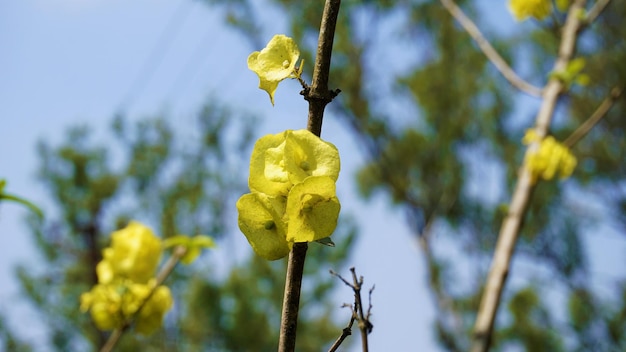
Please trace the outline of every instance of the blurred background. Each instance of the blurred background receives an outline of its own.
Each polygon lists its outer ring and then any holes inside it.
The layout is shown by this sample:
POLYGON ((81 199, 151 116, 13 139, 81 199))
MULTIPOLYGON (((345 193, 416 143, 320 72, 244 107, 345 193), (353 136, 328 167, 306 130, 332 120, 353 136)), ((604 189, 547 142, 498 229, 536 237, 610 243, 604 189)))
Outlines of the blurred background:
MULTIPOLYGON (((248 54, 263 47, 275 33, 284 33, 297 39, 305 62, 305 78, 310 79, 323 1, 191 0, 27 0, 0 2, 0 177, 7 180, 5 192, 29 199, 45 212, 43 223, 19 203, 0 202, 0 351, 96 351, 106 338, 78 308, 79 296, 94 284, 94 266, 111 233, 133 219, 144 222, 162 236, 203 233, 215 237, 219 246, 188 267, 180 266, 169 280, 176 302, 161 331, 149 337, 124 335, 118 350, 167 351, 270 351, 276 349, 286 261, 267 262, 256 257, 237 227, 234 203, 247 189, 248 160, 254 141, 262 135, 305 127, 308 108, 297 81, 284 81, 277 90, 274 108, 246 63, 248 54)), ((353 302, 353 291, 327 273, 331 269, 348 277, 351 266, 373 287, 371 351, 465 351, 498 232, 524 151, 520 141, 526 129, 532 127, 540 100, 520 93, 507 83, 437 1, 343 1, 335 38, 330 86, 343 91, 326 109, 322 138, 338 146, 343 164, 337 189, 343 212, 333 239, 337 247, 309 246, 298 338, 298 351, 325 351, 349 321, 350 311, 340 305, 353 302)), ((494 351, 617 351, 626 349, 626 170, 625 105, 622 97, 598 126, 572 149, 579 163, 571 179, 539 183, 524 223, 496 325, 494 351)), ((582 31, 577 54, 585 58, 591 82, 587 87, 573 86, 559 101, 551 133, 562 141, 593 112, 614 86, 626 83, 626 28, 621 25, 626 11, 624 2, 612 1, 596 22, 582 31)), ((542 87, 554 62, 564 13, 555 12, 547 21, 514 22, 504 2, 458 1, 519 75, 542 87)), ((356 330, 342 350, 360 351, 356 330)))

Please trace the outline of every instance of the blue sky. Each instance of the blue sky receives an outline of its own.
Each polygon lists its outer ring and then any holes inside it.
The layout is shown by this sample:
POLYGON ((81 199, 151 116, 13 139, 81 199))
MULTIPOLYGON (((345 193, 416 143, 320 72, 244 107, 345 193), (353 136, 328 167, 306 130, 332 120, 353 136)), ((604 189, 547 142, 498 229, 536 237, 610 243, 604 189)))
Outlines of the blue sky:
MULTIPOLYGON (((210 93, 229 104, 268 117, 259 127, 259 135, 306 127, 306 101, 292 98, 301 90, 296 82, 284 82, 275 95, 276 106, 272 108, 266 93, 257 88, 257 77, 246 68, 246 57, 253 50, 245 39, 222 25, 220 12, 197 1, 185 0, 22 0, 0 2, 0 159, 0 177, 8 179, 7 191, 28 198, 48 210, 51 205, 46 190, 34 179, 38 160, 34 147, 39 139, 58 145, 69 125, 84 124, 95 129, 97 141, 107 142, 111 116, 120 111, 135 119, 163 112, 184 129, 210 93)), ((436 350, 431 322, 434 316, 434 304, 425 285, 424 267, 420 252, 404 224, 403 214, 396 209, 389 209, 381 196, 365 203, 358 199, 352 175, 362 159, 351 137, 331 115, 327 113, 322 137, 338 146, 342 159, 342 173, 338 182, 338 190, 343 209, 355 215, 362 228, 350 265, 365 277, 366 285, 375 284, 373 318, 375 328, 370 340, 373 351, 404 350, 408 346, 419 346, 423 350, 436 350)), ((45 337, 45 328, 39 324, 36 313, 20 300, 20 293, 12 269, 17 263, 40 264, 23 219, 27 212, 18 205, 3 203, 0 207, 0 311, 8 315, 10 324, 22 336, 41 342, 45 337)), ((626 250, 623 242, 610 236, 602 241, 588 241, 595 270, 614 273, 616 259, 621 258, 626 250)), ((506 12, 504 2, 483 1, 483 10, 505 30, 514 23, 506 12)), ((286 23, 271 10, 264 9, 263 15, 267 41, 275 33, 284 33, 286 23)), ((236 234, 232 244, 240 258, 252 252, 242 235, 236 234)), ((337 306, 350 299, 351 293, 347 288, 337 293, 337 306)), ((521 266, 528 272, 537 268, 521 266)))

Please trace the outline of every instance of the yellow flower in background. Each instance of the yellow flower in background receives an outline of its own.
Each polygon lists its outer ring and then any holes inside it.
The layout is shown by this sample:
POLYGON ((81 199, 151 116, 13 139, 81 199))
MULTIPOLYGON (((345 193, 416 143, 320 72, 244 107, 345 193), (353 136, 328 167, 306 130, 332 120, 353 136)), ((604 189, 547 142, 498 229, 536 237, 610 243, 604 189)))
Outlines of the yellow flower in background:
POLYGON ((298 47, 293 39, 282 34, 280 35, 275 35, 260 52, 256 51, 249 55, 247 60, 248 68, 257 74, 260 81, 259 88, 264 90, 269 94, 272 105, 274 105, 274 94, 279 82, 287 78, 295 78, 301 74, 295 69, 300 53, 298 47))
POLYGON ((110 278, 111 274, 115 277, 126 278, 138 283, 144 283, 153 277, 161 257, 162 250, 162 246, 160 238, 154 235, 151 229, 140 223, 133 221, 126 227, 112 233, 112 240, 111 247, 107 248, 103 251, 103 261, 107 261, 102 266, 99 273, 99 280, 110 278), (111 273, 107 273, 110 269, 111 273))
MULTIPOLYGON (((170 291, 168 287, 162 285, 157 287, 152 295, 144 304, 136 318, 135 325, 135 329, 139 334, 147 335, 151 334, 157 330, 162 326, 165 314, 170 310, 173 305, 173 299, 170 291)), ((135 284, 131 291, 135 290, 136 292, 135 297, 142 297, 141 301, 145 300, 147 294, 146 289, 150 290, 153 288, 146 285, 141 285, 135 284)))
POLYGON ((534 129, 529 129, 522 140, 524 144, 528 145, 535 142, 540 142, 539 147, 535 150, 526 152, 525 164, 535 181, 539 178, 546 180, 551 180, 557 173, 561 179, 569 177, 572 174, 577 162, 576 158, 572 155, 568 148, 563 145, 550 136, 540 139, 534 129))
POLYGON ((543 20, 545 18, 551 13, 552 9, 552 4, 551 0, 509 0, 509 9, 514 16, 517 21, 523 21, 529 17, 533 17, 539 20, 543 20))
POLYGON ((124 323, 125 319, 122 313, 122 297, 120 293, 117 289, 116 285, 106 285, 98 284, 91 289, 91 291, 82 294, 80 298, 80 307, 81 311, 85 312, 89 311, 94 322, 97 328, 104 331, 112 330, 117 328, 121 328, 124 323))
POLYGON ((287 235, 287 241, 292 242, 310 242, 319 240, 331 236, 336 227, 340 209, 340 204, 336 196, 336 188, 335 181, 329 177, 325 176, 311 176, 303 180, 303 182, 296 184, 291 190, 287 202, 287 207, 286 211, 289 221, 287 235))
POLYGON ((174 305, 169 289, 164 286, 157 287, 151 297, 146 301, 155 284, 155 280, 151 280, 146 284, 140 284, 127 280, 120 280, 115 283, 107 284, 98 284, 90 291, 81 295, 81 311, 85 312, 89 311, 94 322, 98 329, 105 331, 122 328, 136 312, 140 311, 135 320, 137 333, 150 334, 161 326, 164 315, 174 305))
POLYGON ((260 256, 268 260, 274 260, 279 259, 287 255, 291 249, 291 245, 286 241, 286 231, 287 223, 284 218, 286 203, 286 198, 281 196, 273 197, 262 193, 254 192, 242 196, 238 201, 236 205, 239 214, 238 219, 238 224, 240 229, 247 239, 254 251, 260 256))

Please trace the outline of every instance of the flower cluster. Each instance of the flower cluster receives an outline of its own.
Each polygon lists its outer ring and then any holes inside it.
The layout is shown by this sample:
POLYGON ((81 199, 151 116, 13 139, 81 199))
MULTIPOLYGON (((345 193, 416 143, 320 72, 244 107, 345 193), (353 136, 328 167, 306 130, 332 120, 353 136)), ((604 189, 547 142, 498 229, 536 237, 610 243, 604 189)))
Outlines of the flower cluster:
POLYGON ((248 68, 257 74, 260 81, 259 88, 266 91, 269 94, 272 105, 274 105, 274 95, 278 85, 281 81, 287 78, 296 78, 300 77, 302 70, 302 63, 299 69, 295 69, 300 53, 298 47, 293 39, 284 35, 275 35, 261 52, 256 51, 249 55, 247 62, 248 68))
POLYGON ((529 129, 526 133, 523 139, 523 143, 527 145, 536 142, 540 142, 539 146, 536 150, 527 152, 525 164, 532 175, 535 181, 540 177, 546 180, 551 180, 558 171, 560 178, 566 178, 571 175, 577 163, 576 159, 571 153, 568 148, 556 141, 551 135, 541 140, 534 129, 529 129))
POLYGON ((268 260, 275 260, 286 256, 294 243, 317 241, 329 237, 336 228, 340 205, 336 195, 336 182, 340 168, 340 161, 337 148, 332 144, 324 141, 307 130, 288 130, 278 134, 264 136, 256 142, 251 156, 249 184, 251 193, 243 195, 236 204, 239 214, 238 223, 240 228, 257 254, 268 260))
POLYGON ((552 4, 551 0, 509 0, 509 8, 511 12, 514 16, 517 21, 523 21, 529 17, 533 17, 539 20, 542 20, 548 16, 552 11, 552 4))
POLYGON ((128 226, 118 231, 113 232, 111 246, 104 249, 102 261, 97 265, 98 284, 89 291, 81 295, 81 311, 89 311, 97 327, 102 330, 111 330, 123 327, 130 319, 135 318, 135 328, 137 332, 144 334, 150 334, 161 326, 164 315, 173 306, 173 300, 169 289, 165 286, 156 287, 155 272, 160 260, 162 252, 162 244, 160 239, 147 227, 137 222, 131 222, 128 226))

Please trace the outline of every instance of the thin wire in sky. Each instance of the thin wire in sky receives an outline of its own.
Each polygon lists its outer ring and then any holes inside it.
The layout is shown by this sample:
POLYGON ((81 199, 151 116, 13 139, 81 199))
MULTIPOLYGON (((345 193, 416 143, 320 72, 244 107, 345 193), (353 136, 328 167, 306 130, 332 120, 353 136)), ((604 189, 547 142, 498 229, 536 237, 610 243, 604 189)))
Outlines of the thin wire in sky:
POLYGON ((141 69, 134 80, 124 97, 125 97, 120 106, 119 111, 123 112, 128 110, 134 101, 138 99, 158 68, 169 49, 172 42, 184 24, 187 20, 190 13, 191 7, 189 1, 181 0, 176 10, 172 14, 168 22, 159 36, 151 52, 144 62, 141 69))

